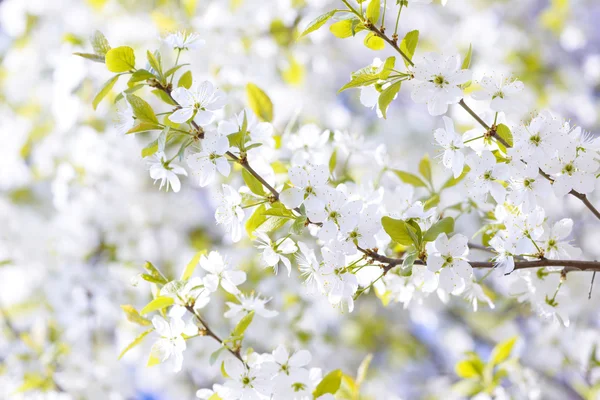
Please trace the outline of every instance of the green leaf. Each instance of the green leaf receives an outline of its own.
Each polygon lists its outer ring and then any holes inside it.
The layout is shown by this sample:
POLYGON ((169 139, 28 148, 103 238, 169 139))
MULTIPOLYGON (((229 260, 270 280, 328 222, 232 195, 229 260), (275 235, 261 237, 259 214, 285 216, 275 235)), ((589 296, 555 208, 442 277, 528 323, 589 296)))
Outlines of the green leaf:
POLYGON ((376 25, 377 24, 379 20, 380 12, 381 7, 380 0, 371 0, 368 5, 366 11, 366 16, 369 21, 374 25, 376 25))
POLYGON ((174 299, 171 297, 159 296, 146 305, 140 312, 141 315, 144 315, 154 311, 160 310, 174 304, 174 299))
POLYGON ((160 53, 156 52, 157 53, 153 53, 148 50, 146 56, 147 54, 147 59, 150 66, 158 75, 161 81, 162 79, 163 81, 163 76, 161 60, 160 53))
POLYGON ((427 187, 426 183, 420 178, 417 176, 411 173, 399 170, 392 170, 402 181, 416 187, 427 187))
POLYGON ((106 54, 105 59, 106 65, 109 71, 117 73, 127 72, 135 68, 135 56, 134 51, 131 47, 125 46, 121 46, 116 48, 110 49, 106 54))
POLYGON ((353 24, 356 19, 345 19, 334 23, 329 28, 333 35, 339 38, 347 38, 354 35, 353 28, 353 24))
POLYGON ((470 380, 463 380, 458 382, 452 386, 452 391, 464 396, 470 398, 481 392, 485 389, 479 380, 468 379, 470 380))
POLYGON ((156 78, 156 76, 148 71, 144 69, 137 69, 131 76, 128 82, 128 86, 130 87, 134 86, 134 84, 141 81, 145 81, 149 79, 156 78))
POLYGON ((215 364, 215 363, 218 359, 219 356, 226 348, 222 346, 221 347, 212 353, 211 354, 209 358, 209 363, 211 366, 215 364))
POLYGON ((492 352, 490 361, 493 365, 497 365, 502 362, 508 359, 516 342, 518 336, 515 336, 507 340, 496 345, 492 352))
POLYGON ((297 40, 317 30, 323 26, 338 10, 333 10, 329 12, 321 15, 308 24, 304 31, 298 36, 297 40))
POLYGON ((200 260, 201 256, 207 253, 207 250, 202 250, 197 252, 187 265, 182 274, 180 280, 188 280, 192 275, 200 260))
POLYGON ((127 100, 132 107, 135 117, 141 121, 150 123, 158 125, 159 122, 151 106, 144 100, 137 96, 133 94, 127 94, 126 96, 127 100))
POLYGON ((110 79, 106 82, 94 98, 92 103, 94 111, 97 107, 104 97, 109 93, 116 83, 118 81, 119 75, 115 75, 110 79))
POLYGON ((95 54, 104 57, 111 48, 110 44, 104 35, 100 31, 96 30, 90 38, 90 41, 95 54))
POLYGON ((395 67, 396 58, 395 56, 391 56, 386 59, 383 65, 383 67, 380 73, 379 74, 379 78, 383 80, 387 79, 393 71, 395 67))
POLYGON ((392 84, 382 91, 379 97, 378 102, 378 107, 382 114, 383 118, 387 118, 387 110, 389 106, 399 91, 401 87, 401 80, 392 84))
POLYGON ((329 165, 328 163, 330 174, 332 174, 336 167, 337 161, 337 149, 335 149, 332 153, 329 160, 329 165))
POLYGON ((432 183, 432 175, 431 164, 430 159, 428 155, 425 155, 421 160, 419 164, 419 170, 420 174, 424 177, 431 183, 432 183))
POLYGON ((262 214, 266 216, 274 216, 278 217, 291 219, 295 219, 294 213, 283 206, 277 206, 277 204, 282 204, 280 203, 274 203, 272 207, 269 209, 265 210, 262 214))
POLYGON ((342 371, 338 369, 331 372, 327 374, 317 386, 313 394, 314 397, 317 398, 325 394, 335 394, 338 390, 341 384, 342 376, 343 375, 342 371))
POLYGON ((254 84, 248 83, 246 87, 246 91, 250 108, 254 111, 254 112, 262 121, 271 122, 273 119, 273 105, 270 98, 264 91, 254 84))
POLYGON ((442 233, 451 234, 454 230, 454 219, 451 217, 445 217, 434 224, 428 229, 424 236, 423 240, 429 242, 433 241, 442 233))
POLYGON ((368 48, 376 51, 383 50, 385 47, 385 41, 374 33, 373 32, 369 32, 365 38, 364 41, 364 45, 368 48))
POLYGON ((154 155, 157 151, 158 153, 158 140, 154 140, 144 147, 141 152, 142 158, 148 157, 154 155))
POLYGON ((479 365, 477 362, 481 363, 481 361, 477 359, 469 360, 464 360, 457 363, 455 367, 455 372, 459 377, 467 379, 477 377, 481 375, 483 368, 483 364, 479 365))
POLYGON ((105 56, 103 56, 95 54, 88 53, 74 52, 73 54, 83 58, 88 59, 92 61, 101 63, 105 63, 105 56))
POLYGON ((424 206, 424 210, 428 210, 438 205, 439 204, 441 199, 440 198, 439 194, 435 193, 428 199, 427 199, 423 205, 424 206))
POLYGON ((413 227, 404 221, 391 218, 391 217, 384 216, 381 220, 383 228, 393 241, 404 246, 409 246, 414 244, 416 246, 419 244, 413 240, 416 233, 413 227))
POLYGON ((151 325, 151 321, 141 316, 139 313, 133 306, 129 305, 121 305, 122 310, 125 312, 128 321, 144 326, 148 326, 151 325))
MULTIPOLYGON (((419 30, 414 30, 407 33, 406 35, 402 40, 400 44, 400 48, 405 55, 412 61, 419 39, 419 30)), ((406 66, 410 64, 403 58, 406 66)))
POLYGON ((180 64, 173 67, 168 70, 164 73, 164 77, 167 78, 173 74, 182 67, 185 66, 190 65, 187 63, 183 63, 185 64, 180 64))
MULTIPOLYGON (((509 127, 504 124, 498 124, 496 130, 496 134, 502 139, 510 146, 508 147, 513 147, 514 143, 513 142, 513 136, 511 131, 509 127)), ((499 142, 498 143, 504 151, 506 154, 506 148, 505 150, 504 145, 499 142)))
POLYGON ((469 49, 464 59, 462 64, 461 69, 469 69, 471 63, 472 55, 472 44, 470 44, 469 49))
POLYGON ((120 354, 118 358, 119 360, 130 350, 140 344, 143 340, 150 332, 154 331, 154 327, 145 331, 135 338, 120 354))
POLYGON ((338 93, 350 88, 366 86, 376 83, 379 79, 379 74, 367 73, 357 74, 353 75, 351 81, 346 84, 341 88, 339 89, 338 93))
POLYGON ((248 327, 251 323, 253 319, 255 312, 251 311, 242 318, 238 323, 234 329, 231 335, 235 337, 242 336, 248 327))
POLYGON ((249 172, 245 169, 243 169, 242 172, 243 179, 246 185, 253 193, 257 195, 262 197, 266 197, 267 195, 263 186, 261 182, 249 172))
POLYGON ((368 369, 373 358, 373 354, 368 354, 362 361, 358 368, 356 382, 356 384, 359 388, 365 380, 368 369))
POLYGON ((128 131, 127 130, 126 134, 129 134, 145 132, 156 130, 160 130, 164 129, 161 126, 145 122, 142 122, 132 128, 128 131))
POLYGON ((177 103, 173 101, 173 99, 164 91, 160 89, 155 89, 150 92, 167 104, 175 106, 177 106, 177 103))
POLYGON ((251 239, 255 238, 254 237, 254 231, 259 228, 262 224, 266 222, 267 218, 263 213, 266 208, 264 204, 262 204, 256 208, 253 213, 246 222, 245 227, 246 231, 251 239))
POLYGON ((178 81, 178 87, 183 87, 187 89, 189 89, 193 83, 192 72, 188 70, 183 74, 181 76, 178 81))
POLYGON ((452 187, 456 185, 461 181, 463 180, 470 170, 469 166, 465 165, 462 173, 456 178, 452 177, 447 180, 442 187, 442 189, 444 189, 452 187))
POLYGON ((149 367, 156 366, 154 365, 160 364, 160 360, 156 355, 151 352, 148 359, 146 366, 149 367))
POLYGON ((160 283, 165 285, 168 281, 164 275, 151 263, 147 261, 144 265, 144 269, 145 269, 149 272, 149 276, 150 276, 160 283))
POLYGON ((307 219, 304 217, 298 217, 290 227, 290 233, 298 235, 302 234, 304 230, 306 223, 307 219))

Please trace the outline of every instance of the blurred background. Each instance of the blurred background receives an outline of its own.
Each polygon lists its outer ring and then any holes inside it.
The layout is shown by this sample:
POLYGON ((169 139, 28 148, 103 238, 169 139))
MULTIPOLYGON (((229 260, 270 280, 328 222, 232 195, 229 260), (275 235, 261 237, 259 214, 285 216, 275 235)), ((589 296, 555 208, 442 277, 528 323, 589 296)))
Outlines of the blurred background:
MULTIPOLYGON (((337 92, 354 71, 393 53, 373 51, 361 45, 362 38, 338 40, 325 28, 298 42, 295 38, 308 22, 340 2, 325 0, 1 0, 0 15, 0 399, 193 399, 197 389, 219 381, 220 371, 207 363, 217 344, 202 339, 188 342, 183 371, 175 376, 161 366, 145 367, 151 342, 143 343, 117 362, 118 353, 139 333, 124 317, 120 304, 145 305, 150 297, 145 283, 137 278, 146 259, 175 276, 199 249, 218 249, 249 274, 244 287, 273 298, 269 307, 279 311, 278 318, 255 321, 248 337, 256 351, 270 351, 279 343, 310 349, 314 365, 354 374, 366 355, 373 356, 361 399, 461 399, 449 389, 458 379, 453 368, 466 351, 475 351, 485 360, 495 344, 517 334, 521 369, 511 377, 509 388, 515 399, 598 399, 599 290, 587 301, 591 275, 572 273, 567 281, 565 307, 572 324, 567 328, 540 319, 527 306, 502 295, 502 286, 488 288, 496 308, 481 305, 476 315, 469 303, 456 299, 446 304, 434 295, 405 309, 401 303, 384 304, 373 294, 363 296, 351 315, 331 308, 326 299, 305 294, 298 273, 274 275, 259 266, 250 243, 230 244, 215 223, 211 189, 201 189, 188 180, 180 193, 162 192, 153 184, 140 153, 148 138, 116 134, 116 94, 126 86, 122 81, 95 112, 90 102, 110 74, 103 66, 72 55, 90 50, 88 38, 96 30, 102 31, 113 46, 128 45, 140 50, 160 48, 164 33, 186 29, 198 32, 207 44, 199 50, 183 54, 197 79, 210 79, 229 93, 229 115, 245 107, 244 87, 250 81, 266 90, 275 105, 275 128, 282 131, 293 119, 298 127, 315 123, 319 128, 349 132, 348 153, 387 144, 393 166, 411 171, 424 153, 436 156, 431 133, 442 121, 429 116, 424 106, 413 104, 404 89, 390 107, 386 121, 360 104, 358 91, 337 92)), ((548 107, 590 132, 598 132, 600 65, 600 2, 593 0, 449 0, 447 5, 410 6, 403 16, 400 31, 421 30, 419 51, 446 49, 464 54, 472 43, 475 78, 487 71, 507 72, 526 83, 522 115, 548 107)), ((567 199, 547 207, 553 219, 575 218, 575 241, 589 258, 600 257, 600 230, 577 201, 567 199)), ((207 315, 217 331, 227 332, 232 324, 221 319, 224 301, 212 303, 207 315)), ((469 116, 460 109, 450 108, 461 132, 475 128, 469 116)), ((473 214, 459 221, 462 230, 474 234, 479 217, 473 214)), ((368 172, 373 157, 357 157, 357 168, 368 172)), ((591 200, 600 205, 596 190, 591 200)), ((441 202, 452 204, 451 196, 441 202)))

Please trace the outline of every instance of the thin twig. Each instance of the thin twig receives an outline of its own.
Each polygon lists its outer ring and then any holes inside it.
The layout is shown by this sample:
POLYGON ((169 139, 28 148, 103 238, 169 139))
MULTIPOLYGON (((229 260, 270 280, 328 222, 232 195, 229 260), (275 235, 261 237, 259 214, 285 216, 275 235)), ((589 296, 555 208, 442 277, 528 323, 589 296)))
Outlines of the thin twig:
POLYGON ((218 342, 233 355, 237 358, 244 364, 246 364, 242 357, 239 350, 234 350, 225 345, 223 340, 217 335, 213 332, 203 318, 194 310, 192 306, 186 306, 186 308, 203 326, 205 331, 205 335, 212 338, 218 342))

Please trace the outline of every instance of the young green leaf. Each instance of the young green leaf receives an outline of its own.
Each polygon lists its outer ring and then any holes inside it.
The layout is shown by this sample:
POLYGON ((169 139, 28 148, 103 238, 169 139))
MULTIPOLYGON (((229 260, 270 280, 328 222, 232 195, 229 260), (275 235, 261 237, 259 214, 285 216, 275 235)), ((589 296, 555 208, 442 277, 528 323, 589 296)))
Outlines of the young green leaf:
POLYGON ((133 110, 134 116, 140 121, 158 125, 159 122, 152 108, 146 101, 135 95, 131 94, 127 94, 126 98, 133 110))
POLYGON ((516 342, 518 336, 515 336, 507 340, 496 345, 492 352, 490 363, 493 365, 497 365, 502 362, 508 359, 516 342))
MULTIPOLYGON (((407 33, 406 35, 402 40, 400 44, 400 48, 407 57, 412 60, 418 43, 419 37, 419 30, 414 30, 407 33)), ((407 67, 408 63, 405 59, 404 61, 407 67)))
POLYGON ((392 170, 402 181, 416 187, 427 187, 426 183, 420 178, 417 176, 411 173, 399 170, 392 170))
POLYGON ((469 69, 471 63, 472 53, 472 44, 470 44, 469 49, 464 59, 462 64, 461 69, 469 69))
POLYGON ((409 246, 413 244, 418 245, 413 239, 416 233, 414 230, 415 229, 403 220, 394 219, 386 216, 381 219, 383 228, 393 241, 404 246, 409 246))
POLYGON ((456 178, 452 177, 447 180, 442 187, 442 189, 444 189, 452 187, 456 185, 461 181, 463 180, 470 170, 469 166, 465 165, 462 173, 456 178))
POLYGON ((149 272, 149 276, 153 277, 156 280, 165 285, 168 281, 164 275, 151 263, 147 261, 144 265, 144 269, 145 269, 149 272))
POLYGON ((118 81, 119 75, 115 75, 105 83, 101 89, 94 98, 92 103, 94 111, 97 107, 104 97, 109 93, 116 83, 118 81))
POLYGON ((128 82, 128 86, 130 87, 134 86, 134 84, 141 81, 145 81, 152 78, 156 78, 155 75, 144 69, 137 69, 131 76, 128 82))
POLYGON ((380 14, 380 10, 381 6, 380 0, 371 0, 368 5, 366 11, 366 16, 369 21, 374 25, 378 24, 380 14))
POLYGON ((254 84, 248 83, 246 87, 246 91, 250 108, 254 111, 254 112, 262 121, 271 122, 273 119, 273 105, 270 98, 264 91, 254 84))
POLYGON ((94 54, 88 53, 74 52, 73 54, 90 60, 95 62, 104 63, 105 63, 105 56, 94 54))
POLYGON ((368 48, 376 51, 383 50, 385 47, 385 41, 374 33, 373 32, 369 32, 365 38, 364 41, 364 45, 368 48))
POLYGON ((254 231, 260 227, 264 223, 267 221, 267 217, 263 213, 266 208, 264 204, 262 204, 256 208, 253 213, 246 222, 245 227, 246 231, 251 239, 255 238, 254 237, 254 231))
POLYGON ((148 157, 154 155, 157 151, 158 153, 158 140, 154 140, 147 145, 142 149, 141 154, 142 158, 148 157))
POLYGON ((428 155, 425 155, 421 160, 419 164, 419 171, 421 175, 427 179, 429 183, 432 183, 432 175, 431 164, 430 159, 428 155))
POLYGON ((122 310, 125 312, 127 320, 131 322, 136 323, 143 326, 147 326, 151 325, 151 321, 141 316, 139 313, 133 306, 129 305, 121 305, 122 310))
POLYGON ((336 167, 337 161, 337 149, 335 149, 332 153, 330 157, 328 165, 330 174, 332 174, 336 167))
POLYGON ((237 337, 242 336, 251 323, 253 319, 255 312, 251 311, 242 318, 238 323, 234 329, 232 333, 232 336, 237 337))
MULTIPOLYGON (((496 130, 496 134, 502 139, 511 147, 514 145, 513 140, 513 136, 511 131, 509 127, 504 124, 498 124, 496 130)), ((502 146, 504 149, 504 144, 503 146, 499 141, 498 144, 502 146)), ((506 153, 506 148, 505 150, 506 153)))
POLYGON ((457 363, 455 367, 455 371, 458 376, 462 378, 468 379, 477 377, 481 375, 484 367, 482 362, 477 358, 469 358, 471 359, 463 360, 457 363))
POLYGON ((333 10, 321 15, 315 19, 311 22, 309 24, 303 32, 298 36, 297 40, 317 30, 323 26, 338 10, 333 10))
POLYGON ((387 118, 387 110, 389 106, 393 100, 397 95, 401 87, 401 80, 392 84, 385 89, 381 92, 378 101, 378 107, 382 114, 383 118, 387 118))
POLYGON ((201 256, 207 253, 207 250, 202 250, 198 252, 197 252, 187 265, 184 270, 181 276, 180 280, 188 280, 192 275, 200 260, 201 256))
POLYGON ((383 65, 383 67, 380 73, 379 74, 379 78, 383 80, 386 80, 390 75, 393 71, 395 67, 396 58, 395 56, 391 56, 386 59, 383 65))
POLYGON ((334 23, 329 28, 333 35, 339 38, 346 38, 350 37, 354 35, 353 26, 355 19, 345 19, 334 23))
POLYGON ((100 31, 96 30, 90 38, 90 41, 95 54, 101 56, 105 56, 111 48, 109 43, 105 36, 100 31))
POLYGON ((125 133, 129 134, 145 132, 156 130, 161 130, 162 128, 161 126, 145 122, 141 122, 125 133))
POLYGON ((147 59, 150 66, 158 75, 161 81, 163 80, 163 76, 161 60, 160 53, 157 52, 153 53, 148 50, 146 54, 147 55, 147 59))
POLYGON ((434 224, 428 229, 424 236, 423 240, 428 242, 435 241, 438 236, 442 233, 451 234, 454 230, 454 219, 451 217, 445 217, 434 224))
POLYGON ((174 300, 172 297, 160 296, 154 299, 143 308, 139 311, 142 316, 151 312, 163 309, 174 304, 174 300))
POLYGON ((339 369, 330 372, 325 376, 317 386, 313 393, 314 398, 318 398, 325 394, 335 394, 340 387, 343 373, 339 369))
POLYGON ((247 187, 255 194, 262 197, 266 196, 265 190, 261 182, 249 172, 245 169, 242 169, 242 176, 247 187))
POLYGON ((135 67, 135 56, 134 51, 131 47, 125 46, 121 46, 116 48, 111 49, 106 53, 105 60, 107 68, 109 71, 117 73, 132 71, 135 67))
POLYGON ((193 83, 192 72, 188 70, 183 74, 181 76, 178 81, 178 87, 183 87, 187 89, 189 89, 193 83))
POLYGON ((140 344, 147 335, 153 331, 154 331, 154 327, 145 331, 136 337, 120 354, 118 358, 119 360, 130 350, 140 344))

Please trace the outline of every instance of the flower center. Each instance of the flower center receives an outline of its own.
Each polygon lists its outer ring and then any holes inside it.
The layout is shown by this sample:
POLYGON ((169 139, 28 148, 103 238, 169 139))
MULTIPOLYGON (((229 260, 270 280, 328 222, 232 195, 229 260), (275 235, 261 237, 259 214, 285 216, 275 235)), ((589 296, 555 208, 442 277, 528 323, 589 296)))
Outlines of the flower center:
POLYGON ((539 133, 535 133, 537 134, 531 136, 529 140, 530 142, 531 143, 536 146, 539 146, 541 142, 541 137, 539 133))
POLYGON ((445 79, 445 77, 441 75, 437 75, 436 77, 435 75, 432 81, 435 85, 441 88, 443 88, 445 84, 446 85, 450 83, 445 79))
POLYGON ((573 172, 575 172, 575 167, 573 166, 574 165, 570 163, 566 165, 565 165, 562 172, 569 175, 572 175, 573 172))
POLYGON ((293 387, 294 392, 298 392, 302 391, 306 389, 306 385, 300 382, 297 382, 292 384, 292 389, 293 387))

